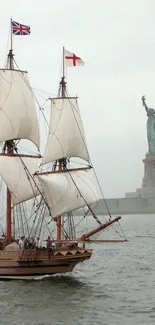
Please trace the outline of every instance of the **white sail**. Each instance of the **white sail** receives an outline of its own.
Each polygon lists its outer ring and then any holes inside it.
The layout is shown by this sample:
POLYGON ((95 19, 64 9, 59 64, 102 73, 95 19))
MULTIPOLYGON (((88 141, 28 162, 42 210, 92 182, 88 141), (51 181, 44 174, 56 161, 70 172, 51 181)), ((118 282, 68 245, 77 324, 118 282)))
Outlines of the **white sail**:
POLYGON ((78 99, 69 97, 67 98, 55 98, 51 100, 51 109, 50 126, 48 138, 46 147, 42 163, 43 164, 59 159, 66 157, 79 157, 89 162, 89 157, 86 145, 84 131, 77 100, 78 99))
POLYGON ((66 213, 78 209, 87 205, 87 204, 92 208, 96 206, 99 200, 99 196, 97 191, 96 182, 94 174, 93 169, 85 168, 86 169, 68 171, 43 174, 38 175, 42 188, 45 198, 51 211, 52 217, 65 214, 66 213))
POLYGON ((37 177, 35 177, 35 184, 31 176, 32 175, 39 170, 38 164, 39 166, 40 160, 41 159, 30 158, 24 157, 6 156, 0 155, 0 174, 9 189, 11 193, 12 205, 14 206, 20 203, 30 199, 38 195, 39 194, 38 187, 38 182, 39 184, 37 177))
POLYGON ((14 70, 0 69, 0 142, 16 139, 28 139, 31 141, 39 148, 39 128, 34 101, 31 89, 29 83, 27 73, 22 71, 14 70))

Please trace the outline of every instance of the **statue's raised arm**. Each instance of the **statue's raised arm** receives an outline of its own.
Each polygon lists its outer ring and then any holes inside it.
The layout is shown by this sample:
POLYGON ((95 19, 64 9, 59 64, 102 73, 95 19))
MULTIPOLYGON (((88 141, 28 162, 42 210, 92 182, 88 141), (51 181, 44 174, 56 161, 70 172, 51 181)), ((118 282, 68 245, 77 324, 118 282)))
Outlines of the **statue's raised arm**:
POLYGON ((145 100, 145 96, 142 96, 141 98, 143 106, 144 106, 147 113, 148 113, 149 109, 147 105, 146 104, 145 100))

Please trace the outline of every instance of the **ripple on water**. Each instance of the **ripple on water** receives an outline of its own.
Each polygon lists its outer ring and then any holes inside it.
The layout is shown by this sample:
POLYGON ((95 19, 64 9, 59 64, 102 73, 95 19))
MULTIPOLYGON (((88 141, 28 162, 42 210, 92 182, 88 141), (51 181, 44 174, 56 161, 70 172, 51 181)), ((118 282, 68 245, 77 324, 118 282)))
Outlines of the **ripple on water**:
POLYGON ((20 281, 0 282, 1 289, 0 310, 1 318, 0 325, 16 325, 20 323, 23 325, 49 325, 53 324, 74 325, 147 325, 155 325, 155 282, 154 278, 155 270, 155 255, 154 244, 155 220, 154 216, 127 216, 123 218, 124 227, 126 230, 131 242, 122 244, 106 244, 94 245, 94 253, 92 257, 89 261, 78 266, 72 274, 66 275, 57 275, 50 277, 46 276, 33 281, 20 281))

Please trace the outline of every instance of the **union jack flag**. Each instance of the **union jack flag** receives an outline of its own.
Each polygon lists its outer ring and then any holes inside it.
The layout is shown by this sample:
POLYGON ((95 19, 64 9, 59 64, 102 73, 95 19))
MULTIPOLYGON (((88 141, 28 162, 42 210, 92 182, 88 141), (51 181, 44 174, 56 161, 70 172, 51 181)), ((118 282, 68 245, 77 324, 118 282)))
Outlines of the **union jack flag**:
POLYGON ((19 22, 12 21, 12 33, 15 35, 29 35, 30 33, 30 26, 23 25, 18 23, 19 22))

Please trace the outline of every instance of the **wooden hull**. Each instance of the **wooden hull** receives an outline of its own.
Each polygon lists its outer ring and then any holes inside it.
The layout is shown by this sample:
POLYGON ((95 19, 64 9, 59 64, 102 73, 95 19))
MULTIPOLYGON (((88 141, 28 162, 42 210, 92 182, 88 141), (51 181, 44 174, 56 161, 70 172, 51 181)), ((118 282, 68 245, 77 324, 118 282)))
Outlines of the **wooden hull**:
POLYGON ((0 279, 34 279, 46 275, 52 275, 58 273, 62 273, 71 272, 77 264, 86 260, 90 258, 92 254, 92 249, 77 248, 69 249, 63 247, 61 248, 55 248, 50 250, 34 249, 26 249, 22 251, 10 251, 0 250, 0 279))

